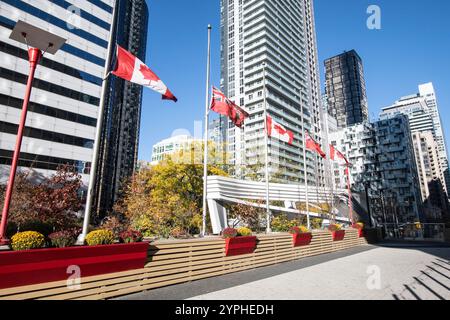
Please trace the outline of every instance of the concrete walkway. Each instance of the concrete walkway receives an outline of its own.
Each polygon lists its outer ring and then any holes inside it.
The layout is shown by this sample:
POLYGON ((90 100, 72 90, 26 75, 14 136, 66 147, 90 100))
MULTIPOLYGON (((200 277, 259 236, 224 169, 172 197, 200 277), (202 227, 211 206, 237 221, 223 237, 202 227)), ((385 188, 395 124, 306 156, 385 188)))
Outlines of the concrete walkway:
POLYGON ((385 245, 381 247, 366 246, 320 256, 308 258, 293 262, 194 282, 150 291, 122 298, 120 299, 182 299, 205 300, 311 300, 320 299, 343 300, 363 299, 404 300, 445 300, 450 299, 450 247, 407 245, 401 247, 397 245, 385 245))

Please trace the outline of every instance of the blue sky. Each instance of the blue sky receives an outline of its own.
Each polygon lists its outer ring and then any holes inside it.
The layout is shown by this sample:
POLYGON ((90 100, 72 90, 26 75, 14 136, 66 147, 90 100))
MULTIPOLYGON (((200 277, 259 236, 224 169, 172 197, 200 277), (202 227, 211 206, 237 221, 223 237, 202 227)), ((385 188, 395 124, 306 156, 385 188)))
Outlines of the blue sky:
MULTIPOLYGON (((355 49, 363 59, 369 105, 369 115, 376 120, 381 107, 389 105, 402 96, 416 93, 418 84, 432 81, 435 87, 446 137, 450 140, 450 129, 447 125, 450 119, 450 23, 447 16, 450 11, 450 0, 434 0, 430 1, 416 0, 315 0, 316 31, 318 39, 319 61, 323 89, 323 60, 346 50, 355 49), (368 5, 377 4, 381 9, 382 30, 369 30, 366 25, 368 5)), ((212 43, 212 80, 214 85, 219 85, 220 75, 220 15, 219 0, 147 0, 150 12, 146 63, 157 73, 179 99, 177 104, 167 101, 162 101, 160 95, 148 89, 144 89, 144 96, 141 125, 139 159, 150 160, 152 146, 155 142, 168 137, 177 129, 185 129, 194 134, 194 122, 203 120, 204 114, 206 59, 206 28, 208 23, 213 24, 212 43)))

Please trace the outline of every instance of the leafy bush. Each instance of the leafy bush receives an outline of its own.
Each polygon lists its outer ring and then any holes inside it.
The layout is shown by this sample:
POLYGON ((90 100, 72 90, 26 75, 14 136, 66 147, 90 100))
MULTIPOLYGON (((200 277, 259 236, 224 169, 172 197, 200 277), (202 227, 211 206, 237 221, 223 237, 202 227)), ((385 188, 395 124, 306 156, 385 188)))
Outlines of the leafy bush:
POLYGON ((11 243, 12 249, 16 251, 21 250, 27 250, 40 248, 44 247, 45 243, 45 238, 42 234, 35 231, 26 231, 24 232, 20 232, 14 235, 11 239, 11 243))
POLYGON ((294 226, 296 227, 291 227, 289 231, 289 233, 294 234, 308 233, 309 231, 307 227, 303 226, 298 226, 300 227, 294 226))
POLYGON ((248 228, 244 227, 241 227, 237 229, 238 236, 251 236, 252 234, 252 230, 248 228))
POLYGON ((114 241, 114 235, 112 231, 100 229, 101 230, 96 230, 89 233, 86 237, 86 243, 90 246, 99 245, 103 245, 112 244, 114 241))
POLYGON ((119 238, 121 233, 126 232, 129 227, 129 222, 126 218, 119 215, 110 215, 112 216, 107 216, 102 222, 100 226, 101 229, 106 230, 112 231, 115 237, 115 238, 119 238))
POLYGON ((175 226, 170 232, 170 236, 174 238, 187 238, 189 237, 188 232, 179 226, 175 226))
POLYGON ((364 223, 360 222, 356 223, 355 223, 351 226, 356 229, 361 230, 364 228, 364 223))
POLYGON ((272 230, 276 232, 288 232, 291 228, 296 226, 300 224, 299 221, 295 220, 289 220, 286 214, 280 214, 272 219, 271 226, 272 230))
POLYGON ((332 232, 338 231, 342 229, 342 225, 338 224, 331 224, 328 226, 328 230, 332 232))
POLYGON ((238 230, 237 230, 233 228, 225 228, 222 233, 222 237, 226 239, 229 238, 234 238, 238 236, 238 230))
POLYGON ((45 236, 43 237, 48 237, 54 230, 52 225, 48 223, 36 220, 29 220, 19 225, 19 229, 21 232, 28 231, 35 231, 45 236))
POLYGON ((70 230, 65 230, 57 232, 55 232, 49 235, 49 238, 51 242, 52 246, 59 248, 69 247, 75 245, 77 237, 80 231, 79 229, 68 229, 70 230))
POLYGON ((120 241, 124 243, 130 243, 141 242, 143 238, 143 234, 138 231, 129 229, 130 230, 125 231, 120 234, 120 241))

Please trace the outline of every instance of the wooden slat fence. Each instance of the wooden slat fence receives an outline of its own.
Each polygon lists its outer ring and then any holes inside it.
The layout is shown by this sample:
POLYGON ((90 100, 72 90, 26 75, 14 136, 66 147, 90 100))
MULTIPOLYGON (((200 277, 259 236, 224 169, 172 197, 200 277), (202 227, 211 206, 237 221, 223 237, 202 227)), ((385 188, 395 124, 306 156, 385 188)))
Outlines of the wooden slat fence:
POLYGON ((224 240, 220 238, 211 238, 190 240, 160 241, 151 244, 149 248, 148 261, 145 268, 123 272, 82 278, 80 287, 67 287, 67 281, 60 281, 12 288, 0 290, 0 299, 59 299, 106 299, 176 284, 267 266, 299 259, 306 257, 328 253, 367 244, 366 238, 358 238, 356 229, 347 229, 344 240, 333 242, 330 232, 324 231, 314 231, 311 245, 295 248, 292 244, 292 236, 288 234, 262 235, 258 236, 258 242, 255 253, 230 257, 226 257, 224 253, 224 240))

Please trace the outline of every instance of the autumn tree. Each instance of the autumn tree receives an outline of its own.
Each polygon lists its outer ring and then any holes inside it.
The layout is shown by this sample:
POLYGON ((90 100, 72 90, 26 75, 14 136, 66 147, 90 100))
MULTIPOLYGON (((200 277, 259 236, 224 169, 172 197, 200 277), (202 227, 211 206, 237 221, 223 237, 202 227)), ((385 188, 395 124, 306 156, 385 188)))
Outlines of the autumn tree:
MULTIPOLYGON (((9 214, 9 222, 16 224, 18 228, 30 222, 36 222, 45 223, 51 225, 54 230, 59 230, 72 227, 76 224, 77 218, 76 214, 82 207, 80 195, 80 191, 82 184, 81 176, 70 166, 61 166, 52 177, 40 177, 39 181, 34 181, 31 176, 32 170, 18 173, 16 177, 9 214)), ((3 205, 5 187, 2 185, 0 197, 3 205)))
MULTIPOLYGON (((194 234, 199 232, 202 222, 203 170, 202 158, 203 148, 196 145, 181 151, 167 158, 158 164, 149 168, 145 168, 136 173, 127 185, 122 200, 115 208, 122 211, 130 220, 133 226, 149 236, 159 236, 168 237, 175 228, 178 233, 194 234)), ((208 170, 208 175, 216 175, 227 176, 226 172, 215 165, 209 165, 208 170)), ((210 156, 214 157, 213 151, 217 149, 211 148, 210 156)))

